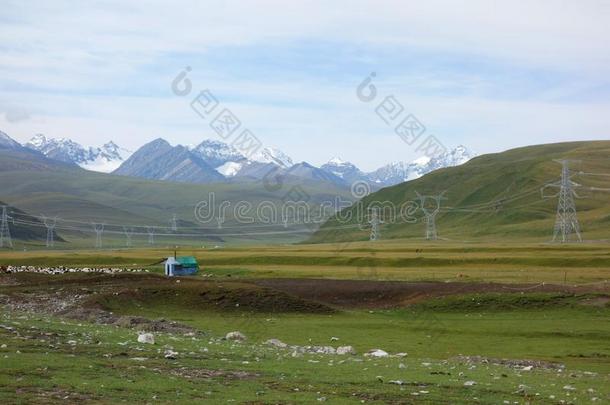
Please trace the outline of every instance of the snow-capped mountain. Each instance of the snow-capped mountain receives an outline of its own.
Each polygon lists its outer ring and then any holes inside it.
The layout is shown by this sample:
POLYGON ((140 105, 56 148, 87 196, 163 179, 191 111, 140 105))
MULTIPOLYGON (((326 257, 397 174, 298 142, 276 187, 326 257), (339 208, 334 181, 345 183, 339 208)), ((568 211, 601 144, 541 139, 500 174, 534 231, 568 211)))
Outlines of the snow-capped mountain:
POLYGON ((222 175, 226 178, 238 178, 242 177, 255 178, 263 178, 266 172, 274 168, 287 169, 293 166, 292 159, 286 154, 278 149, 267 147, 261 149, 248 159, 234 147, 221 141, 211 140, 205 140, 191 150, 191 152, 204 161, 222 175))
POLYGON ((159 138, 141 147, 135 152, 113 173, 119 175, 177 182, 205 184, 225 181, 224 177, 191 150, 181 145, 173 146, 163 139, 159 138))
POLYGON ((381 186, 388 186, 397 184, 414 179, 424 174, 419 172, 417 169, 419 166, 415 164, 410 164, 403 162, 394 162, 380 168, 375 171, 368 174, 368 179, 374 184, 381 186))
POLYGON ((381 186, 391 186, 399 183, 416 179, 426 174, 439 169, 461 165, 465 163, 476 156, 465 147, 461 145, 454 149, 434 158, 423 156, 409 163, 401 162, 397 162, 389 164, 373 172, 368 175, 370 181, 381 186))
MULTIPOLYGON (((275 176, 281 174, 312 181, 324 181, 348 187, 357 181, 367 181, 374 189, 393 185, 418 178, 437 169, 463 164, 474 156, 466 147, 460 146, 436 158, 421 157, 409 163, 403 162, 392 163, 369 173, 365 173, 352 163, 335 157, 319 168, 313 166, 306 162, 295 165, 290 157, 279 149, 264 147, 248 159, 238 149, 224 142, 215 140, 205 140, 194 147, 172 146, 166 141, 160 138, 142 147, 133 155, 111 141, 99 147, 85 147, 67 138, 53 139, 40 134, 35 136, 24 146, 41 153, 49 158, 80 166, 89 170, 156 179, 200 183, 224 181, 247 181, 260 180, 273 171, 275 176)), ((0 131, 0 147, 9 148, 22 146, 0 131)))
POLYGON ((245 158, 237 149, 223 142, 212 140, 205 140, 191 150, 194 154, 211 166, 217 168, 229 162, 238 162, 244 160, 245 158))
POLYGON ((37 134, 24 146, 39 152, 52 159, 77 165, 89 170, 104 172, 111 172, 120 166, 124 159, 129 156, 130 152, 120 147, 111 141, 99 147, 91 147, 85 148, 80 144, 69 139, 65 138, 56 139, 52 138, 47 138, 41 134, 37 134))
POLYGON ((251 158, 251 160, 262 163, 271 163, 276 165, 282 168, 289 168, 294 165, 293 161, 288 155, 276 148, 265 147, 254 154, 251 158))
POLYGON ((343 160, 337 157, 335 157, 325 164, 319 168, 338 177, 342 179, 346 182, 350 184, 367 178, 366 174, 364 173, 352 163, 343 160))

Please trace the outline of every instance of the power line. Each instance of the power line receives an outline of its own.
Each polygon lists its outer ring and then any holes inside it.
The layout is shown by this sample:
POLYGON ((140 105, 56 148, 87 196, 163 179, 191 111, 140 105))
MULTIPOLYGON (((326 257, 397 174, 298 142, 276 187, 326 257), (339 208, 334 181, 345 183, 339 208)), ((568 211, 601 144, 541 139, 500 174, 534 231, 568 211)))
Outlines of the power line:
POLYGON ((374 242, 381 238, 380 225, 384 222, 379 218, 378 211, 378 207, 373 207, 370 209, 371 213, 371 217, 369 221, 370 227, 371 225, 370 241, 374 242))
POLYGON ((436 217, 441 207, 441 200, 447 199, 442 196, 446 193, 444 192, 438 195, 421 195, 416 191, 415 191, 420 201, 420 207, 423 212, 425 216, 426 228, 426 240, 438 240, 438 235, 436 225, 436 217), (437 205, 430 211, 426 205, 427 200, 433 200, 437 205))
POLYGON ((172 232, 177 232, 178 229, 177 224, 177 215, 175 214, 173 214, 172 218, 170 221, 170 228, 172 232))
POLYGON ((105 224, 103 223, 92 223, 93 228, 95 233, 96 233, 96 237, 95 248, 98 249, 102 249, 103 245, 102 236, 104 229, 105 224))
POLYGON ((216 219, 217 224, 217 228, 220 230, 223 229, 223 225, 225 221, 225 219, 224 215, 219 215, 216 219))
POLYGON ((132 245, 132 236, 134 233, 134 229, 130 227, 124 226, 123 228, 123 232, 126 238, 126 247, 131 247, 132 245))
POLYGON ((55 230, 58 218, 56 215, 52 220, 44 215, 41 215, 41 219, 45 226, 47 230, 46 247, 54 247, 54 238, 55 230))
POLYGON ((7 211, 7 206, 3 204, 2 209, 0 229, 0 248, 7 247, 13 248, 13 246, 9 228, 8 221, 9 217, 7 211))
POLYGON ((579 197, 573 188, 580 187, 580 185, 572 181, 573 175, 570 174, 569 163, 578 161, 568 160, 554 160, 562 165, 561 181, 545 185, 541 190, 543 197, 545 189, 549 187, 559 187, 559 192, 554 197, 559 197, 558 203, 556 219, 553 236, 553 242, 556 242, 559 238, 561 243, 567 243, 572 241, 572 235, 575 234, 579 242, 582 242, 580 227, 578 220, 574 198, 579 197))
MULTIPOLYGON (((182 233, 178 234, 168 233, 155 233, 155 236, 180 237, 224 236, 255 236, 274 235, 297 234, 308 233, 312 230, 308 228, 298 229, 279 231, 249 232, 235 233, 212 233, 208 232, 204 233, 182 233)), ((58 225, 56 229, 68 231, 81 232, 91 232, 91 229, 87 229, 70 226, 60 226, 58 225)), ((340 230, 357 228, 360 225, 346 225, 344 226, 332 227, 324 228, 324 230, 340 230)), ((37 223, 19 220, 16 220, 15 223, 37 227, 44 227, 44 225, 37 223)), ((103 232, 109 234, 120 235, 124 235, 124 231, 115 231, 104 229, 103 232)), ((148 235, 144 232, 134 232, 133 235, 148 235)))
POLYGON ((599 176, 610 177, 610 174, 606 173, 590 173, 581 171, 577 173, 579 174, 577 175, 594 176, 599 176))
POLYGON ((153 245, 154 245, 155 241, 155 228, 153 227, 147 227, 146 230, 147 230, 148 238, 148 244, 153 245))

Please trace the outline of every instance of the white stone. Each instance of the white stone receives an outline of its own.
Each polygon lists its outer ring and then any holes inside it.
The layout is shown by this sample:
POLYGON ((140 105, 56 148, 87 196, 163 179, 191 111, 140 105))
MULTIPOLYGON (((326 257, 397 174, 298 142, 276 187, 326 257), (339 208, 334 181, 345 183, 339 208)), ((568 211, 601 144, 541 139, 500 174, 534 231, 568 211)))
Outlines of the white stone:
POLYGON ((247 339, 245 335, 238 331, 233 331, 235 332, 231 332, 227 333, 226 338, 225 336, 226 340, 233 341, 244 341, 247 339))
POLYGON ((475 381, 466 381, 464 384, 464 386, 469 387, 473 386, 477 384, 475 381))
POLYGON ((170 349, 169 349, 165 351, 164 356, 167 359, 175 360, 177 357, 179 353, 174 351, 170 349))
POLYGON ((150 333, 140 333, 137 340, 139 343, 150 344, 155 344, 155 342, 154 335, 150 333))
POLYGON ((270 339, 265 342, 266 345, 273 346, 279 348, 285 348, 289 346, 285 343, 277 339, 270 339))
POLYGON ((354 355, 356 354, 356 350, 351 346, 341 346, 336 349, 336 354, 339 355, 354 355))
POLYGON ((371 350, 365 354, 365 356, 381 358, 384 357, 388 357, 389 355, 386 351, 379 349, 373 349, 371 350))

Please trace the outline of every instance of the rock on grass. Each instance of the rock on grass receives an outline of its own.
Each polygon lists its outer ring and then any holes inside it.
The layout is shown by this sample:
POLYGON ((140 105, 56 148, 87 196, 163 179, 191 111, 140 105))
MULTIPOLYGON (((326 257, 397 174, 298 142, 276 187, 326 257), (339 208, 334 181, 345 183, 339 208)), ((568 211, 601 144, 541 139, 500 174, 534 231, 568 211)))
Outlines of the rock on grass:
POLYGON ((138 335, 138 339, 136 340, 140 343, 149 344, 155 344, 155 342, 154 335, 150 333, 142 333, 138 335))

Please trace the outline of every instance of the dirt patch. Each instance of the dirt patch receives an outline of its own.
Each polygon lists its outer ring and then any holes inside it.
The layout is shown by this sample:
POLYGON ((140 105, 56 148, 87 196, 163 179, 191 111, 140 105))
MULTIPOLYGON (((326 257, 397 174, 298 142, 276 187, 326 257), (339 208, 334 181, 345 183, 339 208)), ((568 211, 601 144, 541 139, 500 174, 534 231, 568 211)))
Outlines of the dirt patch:
POLYGON ((94 297, 96 303, 109 310, 134 306, 155 307, 161 303, 166 306, 194 309, 266 313, 333 313, 335 310, 321 303, 295 296, 282 291, 247 283, 235 282, 190 282, 188 283, 175 283, 171 285, 161 285, 153 287, 126 289, 117 292, 94 297))
POLYGON ((478 364, 485 364, 500 365, 516 369, 535 369, 533 368, 552 370, 558 370, 565 369, 565 365, 562 364, 536 360, 500 359, 488 358, 480 356, 461 356, 451 359, 467 365, 478 364))
POLYGON ((49 390, 30 388, 19 388, 14 392, 18 395, 27 395, 34 396, 43 403, 55 402, 60 403, 82 403, 92 401, 95 399, 92 395, 74 392, 59 388, 54 388, 49 390))
POLYGON ((79 307, 72 308, 59 314, 69 319, 107 325, 114 325, 120 327, 135 329, 139 331, 174 333, 178 334, 195 333, 200 334, 201 332, 187 325, 172 321, 163 319, 148 319, 143 317, 129 316, 119 316, 107 311, 96 308, 86 308, 79 307))
POLYGON ((610 297, 594 297, 596 298, 592 298, 581 301, 581 305, 601 308, 610 306, 610 297))
MULTIPOLYGON (((181 367, 181 368, 172 369, 168 371, 168 373, 177 377, 184 378, 191 380, 204 379, 219 378, 235 380, 242 380, 256 377, 259 375, 243 371, 235 371, 213 370, 198 368, 181 367)), ((157 371, 165 373, 164 370, 154 370, 157 371)))
POLYGON ((95 303, 95 297, 99 296, 98 291, 102 291, 108 294, 114 288, 102 285, 95 289, 88 288, 84 289, 76 286, 69 286, 70 288, 34 288, 30 290, 14 292, 7 294, 0 294, 0 304, 12 312, 25 312, 58 316, 78 321, 84 321, 92 323, 117 326, 152 332, 185 333, 197 333, 196 329, 179 323, 163 319, 153 320, 141 317, 117 315, 101 307, 95 303))
POLYGON ((278 290, 297 297, 326 304, 340 308, 389 308, 404 307, 438 297, 457 295, 485 293, 511 293, 515 294, 528 293, 566 293, 579 294, 604 291, 594 287, 570 287, 548 284, 540 285, 518 284, 480 283, 452 282, 405 282, 354 280, 304 279, 265 279, 250 281, 258 285, 278 290))

